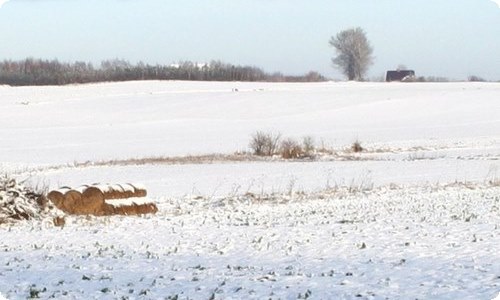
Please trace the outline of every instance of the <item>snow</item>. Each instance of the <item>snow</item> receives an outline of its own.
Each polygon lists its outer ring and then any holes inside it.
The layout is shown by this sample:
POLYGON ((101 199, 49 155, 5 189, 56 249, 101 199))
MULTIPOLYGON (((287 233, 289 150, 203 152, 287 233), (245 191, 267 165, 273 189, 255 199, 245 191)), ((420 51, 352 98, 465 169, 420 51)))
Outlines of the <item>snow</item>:
MULTIPOLYGON (((312 83, 168 82, 152 81, 47 87, 0 87, 0 169, 32 184, 52 189, 98 182, 141 182, 160 210, 154 215, 98 217, 67 216, 64 227, 55 227, 47 220, 35 220, 0 225, 0 294, 10 299, 24 299, 35 293, 42 298, 83 299, 101 298, 146 299, 298 299, 493 299, 500 293, 500 128, 500 83, 312 83), (220 153, 227 154, 248 150, 250 135, 259 130, 278 132, 293 137, 313 136, 317 145, 332 148, 336 153, 313 160, 284 161, 276 158, 262 161, 160 162, 128 165, 122 163, 92 164, 101 161, 220 153), (355 154, 346 150, 356 139, 369 151, 355 154)), ((137 184, 116 186, 130 190, 137 184)))
POLYGON ((334 147, 344 147, 358 139, 363 143, 381 143, 396 147, 418 140, 431 141, 436 147, 445 143, 500 135, 499 102, 500 84, 492 83, 389 84, 381 83, 330 83, 296 84, 283 83, 169 82, 152 81, 57 87, 17 87, 0 89, 0 134, 4 146, 0 150, 2 161, 23 165, 58 164, 91 161, 134 158, 140 156, 169 156, 193 154, 226 153, 248 149, 250 135, 259 130, 275 130, 286 136, 301 137, 310 134, 319 143, 334 147), (30 105, 20 105, 24 101, 29 101, 30 105), (238 88, 239 92, 232 92, 232 88, 238 88))

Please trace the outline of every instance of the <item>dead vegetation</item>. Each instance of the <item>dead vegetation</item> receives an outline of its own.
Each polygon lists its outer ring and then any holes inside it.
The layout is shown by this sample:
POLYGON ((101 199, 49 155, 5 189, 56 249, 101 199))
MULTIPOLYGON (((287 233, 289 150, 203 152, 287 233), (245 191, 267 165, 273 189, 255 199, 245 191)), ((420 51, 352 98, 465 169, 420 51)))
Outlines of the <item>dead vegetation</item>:
POLYGON ((363 152, 365 150, 361 145, 361 143, 357 140, 352 144, 351 148, 352 152, 356 153, 363 152))
POLYGON ((0 177, 0 224, 4 223, 8 223, 21 220, 42 219, 48 217, 60 217, 64 214, 56 208, 52 203, 45 198, 43 191, 38 191, 33 188, 25 186, 12 177, 4 175, 0 177))

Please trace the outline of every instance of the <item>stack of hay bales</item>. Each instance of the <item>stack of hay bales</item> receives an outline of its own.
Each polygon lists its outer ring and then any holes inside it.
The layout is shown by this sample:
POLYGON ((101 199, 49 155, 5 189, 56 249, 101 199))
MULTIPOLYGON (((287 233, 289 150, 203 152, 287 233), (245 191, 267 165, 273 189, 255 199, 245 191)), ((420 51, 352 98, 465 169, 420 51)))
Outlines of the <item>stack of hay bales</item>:
POLYGON ((158 211, 156 204, 150 200, 145 198, 147 194, 146 190, 142 185, 124 184, 95 184, 93 185, 84 185, 74 189, 66 187, 51 191, 47 196, 58 208, 69 214, 84 215, 93 215, 100 216, 121 214, 119 215, 132 215, 154 213, 158 211))

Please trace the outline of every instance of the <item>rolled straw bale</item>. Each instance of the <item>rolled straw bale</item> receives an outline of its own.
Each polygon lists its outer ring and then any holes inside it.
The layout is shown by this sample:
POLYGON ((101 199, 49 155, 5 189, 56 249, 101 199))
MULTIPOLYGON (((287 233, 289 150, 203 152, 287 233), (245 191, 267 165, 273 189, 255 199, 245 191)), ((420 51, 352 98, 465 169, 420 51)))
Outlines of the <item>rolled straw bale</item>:
POLYGON ((129 184, 119 184, 123 191, 123 197, 121 198, 128 198, 135 197, 135 190, 134 186, 133 186, 129 184))
POLYGON ((64 198, 62 205, 62 210, 68 213, 75 214, 80 214, 78 211, 82 201, 82 194, 79 192, 75 190, 70 190, 65 193, 64 198))
POLYGON ((115 213, 114 206, 110 205, 105 203, 101 208, 100 214, 101 216, 105 216, 114 215, 115 213))
POLYGON ((88 214, 101 215, 104 203, 104 196, 103 192, 99 189, 95 187, 88 187, 83 191, 82 196, 82 205, 81 212, 88 214))
POLYGON ((122 187, 121 186, 117 184, 112 184, 114 185, 110 185, 109 188, 108 192, 104 193, 105 199, 123 199, 124 192, 122 187))
POLYGON ((125 215, 136 215, 138 214, 136 205, 132 204, 133 205, 123 206, 118 206, 114 207, 114 214, 125 215))
POLYGON ((155 203, 148 199, 144 198, 147 194, 146 190, 142 185, 136 184, 94 184, 90 186, 83 185, 75 189, 71 189, 67 187, 52 191, 48 194, 48 198, 60 209, 69 214, 92 214, 97 216, 118 214, 123 215, 132 215, 152 213, 156 213, 158 209, 155 203))
POLYGON ((155 203, 148 199, 142 198, 131 198, 127 199, 118 200, 118 199, 105 200, 106 206, 108 211, 112 212, 112 214, 129 215, 145 214, 152 213, 157 213, 158 209, 155 203))
POLYGON ((66 192, 70 190, 69 188, 60 188, 62 189, 54 190, 52 191, 47 194, 47 198, 58 208, 61 209, 64 200, 64 196, 66 192))
POLYGON ((152 203, 145 203, 147 204, 137 205, 137 210, 139 214, 143 214, 156 213, 158 210, 156 204, 152 203))
POLYGON ((114 184, 111 186, 114 192, 112 200, 113 199, 127 199, 133 197, 134 197, 134 193, 135 191, 134 187, 128 184, 114 184))
POLYGON ((134 204, 136 203, 129 205, 115 206, 108 204, 104 205, 106 206, 106 210, 107 212, 108 210, 109 214, 117 215, 136 215, 143 214, 156 213, 158 210, 155 204, 154 203, 140 204, 134 204))
POLYGON ((131 185, 133 188, 134 186, 134 197, 145 197, 147 196, 147 192, 145 187, 143 185, 137 184, 128 184, 131 185))

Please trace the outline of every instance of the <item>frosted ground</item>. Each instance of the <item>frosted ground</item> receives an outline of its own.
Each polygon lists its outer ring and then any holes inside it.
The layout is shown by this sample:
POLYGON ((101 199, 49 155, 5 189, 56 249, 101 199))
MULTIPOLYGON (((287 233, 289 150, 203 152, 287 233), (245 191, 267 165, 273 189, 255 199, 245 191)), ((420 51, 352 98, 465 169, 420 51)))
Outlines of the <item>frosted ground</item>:
POLYGON ((141 182, 147 186, 150 197, 158 203, 160 211, 154 216, 90 218, 69 216, 64 228, 53 228, 48 220, 26 222, 14 225, 0 225, 0 294, 12 300, 32 296, 72 299, 104 298, 155 299, 297 299, 493 299, 500 290, 500 83, 387 84, 383 83, 325 83, 303 84, 166 82, 153 81, 48 87, 0 87, 0 169, 30 183, 53 188, 99 182, 141 182), (305 135, 314 137, 317 146, 333 149, 335 154, 308 161, 284 161, 279 159, 239 161, 223 160, 128 164, 127 159, 246 152, 250 137, 257 130, 278 132, 299 139, 305 135), (369 151, 359 154, 349 153, 348 148, 357 139, 369 151), (110 165, 108 160, 123 160, 110 165))

